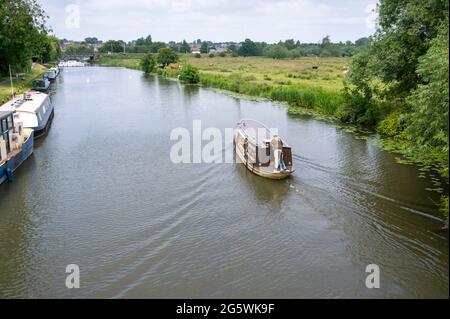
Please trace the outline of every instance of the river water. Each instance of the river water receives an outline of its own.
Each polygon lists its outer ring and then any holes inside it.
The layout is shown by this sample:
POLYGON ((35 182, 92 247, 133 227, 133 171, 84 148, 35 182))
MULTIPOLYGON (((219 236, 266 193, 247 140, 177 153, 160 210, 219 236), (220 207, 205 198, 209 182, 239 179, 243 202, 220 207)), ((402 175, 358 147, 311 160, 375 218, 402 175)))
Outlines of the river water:
MULTIPOLYGON (((431 187, 431 180, 419 178, 418 167, 397 164, 393 155, 379 149, 372 143, 331 124, 306 117, 290 118, 284 107, 270 102, 245 100, 207 89, 183 85, 157 77, 144 77, 141 72, 119 68, 90 67, 66 69, 52 90, 55 116, 49 135, 36 142, 34 155, 16 172, 14 183, 0 185, 0 297, 67 298, 188 298, 410 298, 448 297, 448 235, 440 230, 442 223, 436 207, 440 197, 424 189, 431 187), (242 118, 254 118, 278 129, 292 146, 297 170, 290 179, 273 182, 253 175, 240 164, 174 164, 168 155, 174 142, 169 139, 172 129, 183 126, 192 132, 193 120, 201 120, 203 128, 216 127, 222 130, 234 126, 242 118), (79 265, 81 288, 68 290, 65 285, 67 264, 79 265), (368 264, 377 264, 380 270, 380 288, 368 289, 365 284, 368 264)), ((229 150, 233 145, 228 143, 223 150, 229 150)))

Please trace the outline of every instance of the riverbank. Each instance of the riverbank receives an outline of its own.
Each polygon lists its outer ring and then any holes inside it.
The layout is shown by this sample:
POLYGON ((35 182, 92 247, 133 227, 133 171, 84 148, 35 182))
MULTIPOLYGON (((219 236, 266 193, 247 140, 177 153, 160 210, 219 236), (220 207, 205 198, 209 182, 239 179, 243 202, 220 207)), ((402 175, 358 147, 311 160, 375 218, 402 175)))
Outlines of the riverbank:
MULTIPOLYGON (((48 70, 47 66, 40 64, 36 63, 32 65, 32 66, 30 71, 19 76, 13 75, 13 85, 15 94, 20 94, 30 89, 32 81, 37 78, 41 76, 48 70)), ((11 97, 11 83, 9 77, 0 78, 0 105, 7 102, 11 97)))
MULTIPOLYGON (((278 60, 260 57, 224 57, 216 56, 211 58, 207 55, 197 58, 191 55, 181 55, 179 65, 190 64, 199 69, 200 77, 200 85, 254 97, 266 98, 275 101, 287 103, 289 115, 308 114, 316 116, 325 116, 333 119, 339 124, 338 115, 343 103, 343 84, 350 62, 350 58, 302 58, 291 60, 278 60)), ((422 152, 405 139, 399 136, 380 136, 378 143, 380 147, 392 153, 399 154, 396 159, 399 164, 414 164, 420 167, 420 178, 430 177, 434 186, 426 190, 439 193, 443 197, 440 206, 444 215, 448 218, 448 162, 448 158, 439 154, 422 152)), ((142 54, 116 55, 102 56, 98 62, 100 65, 120 66, 139 70, 142 54)), ((172 65, 162 70, 158 69, 157 74, 177 79, 179 69, 178 65, 172 65)), ((366 128, 376 133, 377 127, 366 128)))

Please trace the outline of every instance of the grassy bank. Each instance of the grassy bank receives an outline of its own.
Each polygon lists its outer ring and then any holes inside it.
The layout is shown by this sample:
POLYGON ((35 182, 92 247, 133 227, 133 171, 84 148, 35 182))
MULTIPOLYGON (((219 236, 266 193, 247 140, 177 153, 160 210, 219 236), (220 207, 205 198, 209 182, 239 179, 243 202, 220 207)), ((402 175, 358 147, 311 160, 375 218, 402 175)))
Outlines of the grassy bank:
MULTIPOLYGON (((23 75, 17 77, 13 73, 13 80, 14 92, 17 94, 23 93, 31 88, 31 82, 35 79, 41 76, 49 69, 45 66, 40 64, 34 64, 31 68, 31 70, 23 75)), ((0 78, 0 104, 7 102, 11 97, 11 85, 9 77, 0 78)))

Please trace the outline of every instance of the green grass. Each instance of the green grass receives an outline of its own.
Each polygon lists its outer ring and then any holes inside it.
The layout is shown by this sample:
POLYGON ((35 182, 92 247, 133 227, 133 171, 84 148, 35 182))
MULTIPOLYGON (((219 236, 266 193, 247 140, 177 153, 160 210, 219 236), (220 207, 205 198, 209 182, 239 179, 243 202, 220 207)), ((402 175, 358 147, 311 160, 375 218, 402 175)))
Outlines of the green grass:
MULTIPOLYGON (((31 88, 31 82, 35 79, 41 76, 49 69, 45 66, 40 64, 34 64, 29 72, 22 77, 17 78, 13 73, 13 80, 14 92, 17 94, 23 93, 31 88)), ((11 85, 9 77, 4 77, 0 79, 0 105, 6 103, 11 97, 11 85)))
POLYGON ((122 67, 138 70, 140 70, 141 69, 140 64, 141 59, 143 55, 141 54, 126 54, 128 55, 120 54, 114 54, 110 55, 102 55, 96 62, 96 64, 107 66, 122 67))

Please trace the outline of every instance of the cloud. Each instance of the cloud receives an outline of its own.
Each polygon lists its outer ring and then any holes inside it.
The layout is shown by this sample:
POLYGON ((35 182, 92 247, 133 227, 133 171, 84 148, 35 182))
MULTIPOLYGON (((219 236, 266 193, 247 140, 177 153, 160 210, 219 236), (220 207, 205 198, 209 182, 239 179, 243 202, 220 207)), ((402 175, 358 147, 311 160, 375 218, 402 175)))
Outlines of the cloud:
POLYGON ((230 40, 239 41, 247 37, 260 41, 274 42, 282 39, 295 38, 305 42, 317 42, 328 33, 334 41, 354 40, 372 33, 373 29, 367 22, 369 14, 366 9, 368 5, 374 4, 374 0, 344 0, 340 1, 322 0, 317 1, 309 0, 166 0, 92 0, 65 1, 46 0, 43 6, 50 15, 53 28, 57 36, 78 39, 94 35, 103 39, 119 39, 129 40, 149 34, 156 40, 168 41, 173 40, 179 41, 183 39, 191 40, 199 38, 220 41, 230 40), (64 25, 64 8, 72 2, 80 6, 80 29, 68 30, 64 25))

